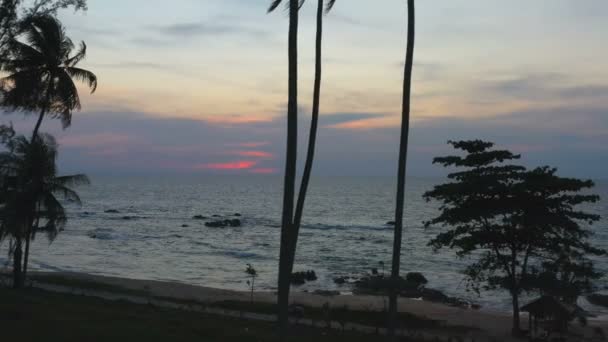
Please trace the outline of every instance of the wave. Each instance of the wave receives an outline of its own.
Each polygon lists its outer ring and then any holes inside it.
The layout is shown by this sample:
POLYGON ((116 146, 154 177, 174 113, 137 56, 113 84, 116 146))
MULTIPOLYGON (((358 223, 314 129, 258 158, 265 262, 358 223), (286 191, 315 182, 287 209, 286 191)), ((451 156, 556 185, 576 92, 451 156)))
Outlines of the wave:
POLYGON ((103 240, 115 240, 124 237, 114 231, 113 229, 107 228, 99 228, 87 232, 87 234, 90 238, 94 239, 103 240))
POLYGON ((373 231, 377 231, 392 230, 393 228, 392 226, 382 225, 375 226, 355 225, 351 225, 323 224, 319 223, 317 224, 306 224, 302 225, 302 229, 313 230, 325 230, 323 231, 332 230, 354 230, 373 231))
POLYGON ((268 258, 258 254, 252 252, 234 251, 225 251, 221 253, 221 254, 225 256, 234 257, 238 259, 252 259, 257 260, 268 259, 268 258))

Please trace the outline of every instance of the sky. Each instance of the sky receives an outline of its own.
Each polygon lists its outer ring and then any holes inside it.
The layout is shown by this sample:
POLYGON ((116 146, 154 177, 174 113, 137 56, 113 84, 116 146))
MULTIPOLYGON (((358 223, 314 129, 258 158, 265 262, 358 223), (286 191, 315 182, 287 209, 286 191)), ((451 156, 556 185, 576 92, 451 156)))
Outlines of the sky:
MULTIPOLYGON (((73 41, 87 41, 88 55, 81 65, 97 74, 100 88, 91 96, 81 87, 83 110, 74 114, 72 127, 62 131, 58 122, 46 119, 42 129, 56 135, 61 146, 60 163, 62 170, 102 174, 282 174, 286 133, 288 16, 284 9, 267 15, 268 0, 90 0, 87 13, 61 12, 61 19, 73 41)), ((608 2, 604 0, 510 0, 417 0, 417 36, 414 71, 411 141, 408 169, 412 176, 436 176, 446 172, 432 162, 433 157, 449 154, 448 140, 485 138, 522 155, 522 163, 530 166, 549 165, 558 167, 562 175, 591 178, 608 178, 608 47, 605 40, 608 35, 608 2)), ((392 176, 396 175, 406 34, 406 2, 402 0, 338 0, 333 11, 324 18, 324 68, 320 126, 315 174, 337 176, 392 176)), ((312 100, 316 1, 308 0, 301 9, 300 43, 300 108, 299 159, 304 159, 312 100)), ((19 113, 0 117, 2 123, 13 122, 20 130, 30 130, 34 123, 19 113)))

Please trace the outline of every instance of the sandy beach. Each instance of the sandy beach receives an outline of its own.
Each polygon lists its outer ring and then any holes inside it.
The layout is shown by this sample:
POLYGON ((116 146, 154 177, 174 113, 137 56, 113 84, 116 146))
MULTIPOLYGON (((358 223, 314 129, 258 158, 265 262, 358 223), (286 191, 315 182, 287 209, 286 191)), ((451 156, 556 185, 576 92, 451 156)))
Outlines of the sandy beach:
MULTIPOLYGON (((138 291, 152 296, 180 300, 193 301, 210 305, 224 301, 232 301, 249 302, 251 293, 244 291, 236 291, 197 286, 174 282, 147 280, 141 280, 77 273, 39 273, 34 275, 43 277, 52 275, 76 281, 81 281, 102 284, 131 291, 138 291)), ((398 310, 440 321, 446 325, 472 327, 480 330, 473 335, 506 339, 510 339, 511 315, 507 312, 496 312, 485 310, 464 309, 441 304, 417 300, 400 298, 398 310)), ((381 311, 384 306, 383 298, 376 296, 344 295, 334 296, 324 296, 310 293, 298 292, 293 292, 291 296, 291 303, 312 307, 322 307, 325 303, 329 303, 331 307, 341 307, 346 305, 351 309, 381 311)), ((590 319, 587 327, 583 329, 576 323, 572 323, 572 331, 587 336, 591 336, 594 327, 600 327, 606 331, 608 327, 608 321, 590 319)), ((276 295, 270 292, 254 292, 254 301, 262 303, 276 303, 276 295)), ((527 314, 521 314, 522 327, 527 327, 527 314)))

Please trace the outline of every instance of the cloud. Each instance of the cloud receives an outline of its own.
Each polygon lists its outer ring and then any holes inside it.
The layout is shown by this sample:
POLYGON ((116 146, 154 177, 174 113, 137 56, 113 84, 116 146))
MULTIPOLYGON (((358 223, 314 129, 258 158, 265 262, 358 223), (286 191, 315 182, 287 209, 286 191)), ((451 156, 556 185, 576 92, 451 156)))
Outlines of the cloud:
POLYGON ((279 171, 279 169, 275 168, 255 168, 250 170, 250 173, 257 174, 264 174, 268 175, 273 174, 277 174, 279 171))
POLYGON ((215 35, 220 35, 233 33, 242 31, 238 28, 233 26, 223 25, 213 25, 202 23, 178 23, 170 25, 161 27, 158 30, 162 33, 173 36, 181 37, 186 36, 215 35))
POLYGON ((528 73, 527 75, 514 77, 498 80, 491 80, 481 81, 477 87, 477 91, 482 94, 497 95, 517 99, 524 99, 541 100, 550 103, 549 100, 569 100, 595 98, 601 97, 605 100, 608 96, 608 85, 604 84, 587 84, 573 79, 565 74, 557 73, 528 73))
POLYGON ((177 23, 169 25, 157 27, 156 30, 160 33, 168 36, 181 38, 186 37, 216 36, 233 35, 242 35, 253 36, 257 38, 263 37, 269 35, 270 32, 250 27, 245 27, 235 23, 228 25, 209 22, 192 22, 188 23, 177 23))
POLYGON ((243 143, 240 143, 230 144, 230 146, 235 146, 247 148, 257 148, 265 146, 270 145, 270 142, 247 142, 243 143))
MULTIPOLYGON (((63 132, 56 120, 46 120, 42 129, 56 135, 60 143, 60 166, 63 173, 82 172, 92 174, 146 174, 228 172, 239 173, 280 173, 284 166, 285 130, 285 118, 281 116, 267 122, 235 125, 226 125, 204 120, 160 118, 134 112, 75 113, 72 127, 63 132)), ((529 108, 503 113, 495 117, 468 119, 451 116, 424 119, 412 122, 409 161, 409 174, 416 176, 442 176, 446 171, 432 164, 432 158, 454 152, 446 144, 446 140, 483 139, 496 142, 499 147, 509 148, 523 155, 526 165, 535 166, 547 164, 556 167, 565 175, 606 179, 608 172, 608 106, 572 105, 547 108, 529 108)), ((315 158, 315 176, 336 175, 358 175, 395 176, 400 128, 393 126, 369 127, 360 130, 320 127, 315 158)), ((322 115, 322 122, 341 124, 358 123, 385 117, 383 113, 335 113, 322 115)), ((299 130, 299 162, 303 164, 309 128, 303 115, 299 130)), ((25 121, 15 121, 15 127, 28 135, 33 126, 31 118, 25 121)))
POLYGON ((133 140, 130 136, 123 134, 117 134, 110 132, 104 132, 90 135, 72 135, 61 137, 58 142, 61 145, 66 147, 85 148, 100 148, 110 146, 114 146, 127 144, 133 140))
POLYGON ((244 157, 253 157, 258 158, 271 159, 275 157, 272 153, 261 151, 231 151, 233 152, 229 152, 229 154, 236 155, 244 157))
POLYGON ((161 70, 174 71, 179 70, 174 67, 167 65, 152 62, 134 61, 125 61, 121 62, 113 63, 97 64, 90 65, 93 67, 107 68, 124 69, 146 69, 161 70))
POLYGON ((251 169, 259 163, 255 161, 233 161, 235 162, 219 163, 213 163, 203 164, 195 166, 195 169, 218 170, 246 170, 251 169))

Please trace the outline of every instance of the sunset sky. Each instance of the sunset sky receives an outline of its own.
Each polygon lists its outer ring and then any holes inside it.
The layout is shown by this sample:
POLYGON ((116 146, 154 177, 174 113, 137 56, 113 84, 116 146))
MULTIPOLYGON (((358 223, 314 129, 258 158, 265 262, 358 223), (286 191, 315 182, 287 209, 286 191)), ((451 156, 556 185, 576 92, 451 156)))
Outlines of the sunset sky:
MULTIPOLYGON (((84 111, 74 114, 73 127, 61 132, 58 122, 45 121, 43 130, 56 133, 61 144, 61 165, 64 170, 94 173, 191 173, 280 174, 283 164, 287 86, 287 12, 265 13, 269 0, 90 0, 87 14, 63 12, 61 16, 71 38, 88 42, 88 58, 81 64, 98 75, 100 88, 92 97, 83 93, 84 111)), ((602 0, 425 0, 417 2, 418 28, 414 84, 410 171, 414 176, 439 175, 443 171, 431 164, 432 157, 450 152, 445 143, 448 139, 484 138, 523 154, 527 165, 547 164, 558 167, 566 175, 608 179, 608 1, 602 0)), ((316 171, 318 175, 395 175, 405 46, 406 8, 404 0, 338 0, 335 9, 326 17, 323 91, 316 171)), ((304 155, 312 92, 316 0, 307 0, 302 9, 300 44, 301 160, 304 155)), ((32 127, 21 115, 1 116, 2 123, 12 120, 18 128, 32 127)))

